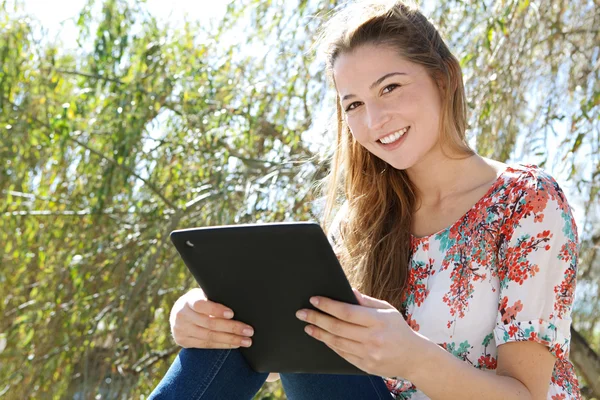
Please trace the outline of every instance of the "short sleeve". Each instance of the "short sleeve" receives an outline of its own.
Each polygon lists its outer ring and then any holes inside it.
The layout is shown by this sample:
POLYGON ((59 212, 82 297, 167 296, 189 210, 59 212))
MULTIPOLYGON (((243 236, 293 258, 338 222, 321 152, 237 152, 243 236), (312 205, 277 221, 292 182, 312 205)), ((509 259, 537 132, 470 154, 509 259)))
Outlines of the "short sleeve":
POLYGON ((575 293, 578 250, 577 245, 577 228, 569 206, 564 194, 554 179, 539 169, 525 172, 527 176, 520 179, 514 190, 518 190, 513 204, 507 208, 508 214, 501 229, 498 259, 498 272, 500 284, 498 313, 494 333, 497 345, 517 341, 534 341, 547 346, 558 359, 567 359, 570 348, 571 311, 575 293))

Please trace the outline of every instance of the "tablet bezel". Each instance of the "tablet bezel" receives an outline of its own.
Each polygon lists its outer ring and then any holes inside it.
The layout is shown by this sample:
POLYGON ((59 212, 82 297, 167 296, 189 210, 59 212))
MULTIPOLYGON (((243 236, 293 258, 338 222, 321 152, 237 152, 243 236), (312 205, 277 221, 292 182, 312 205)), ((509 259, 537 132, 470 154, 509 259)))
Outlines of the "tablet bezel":
POLYGON ((296 319, 295 312, 301 308, 316 309, 308 302, 311 296, 318 295, 353 304, 359 304, 338 260, 321 226, 312 222, 274 223, 217 226, 175 230, 170 237, 189 270, 205 293, 208 299, 225 305, 235 312, 234 318, 254 327, 253 346, 239 349, 253 369, 258 372, 353 374, 367 374, 348 362, 324 344, 303 331, 307 323, 296 319))

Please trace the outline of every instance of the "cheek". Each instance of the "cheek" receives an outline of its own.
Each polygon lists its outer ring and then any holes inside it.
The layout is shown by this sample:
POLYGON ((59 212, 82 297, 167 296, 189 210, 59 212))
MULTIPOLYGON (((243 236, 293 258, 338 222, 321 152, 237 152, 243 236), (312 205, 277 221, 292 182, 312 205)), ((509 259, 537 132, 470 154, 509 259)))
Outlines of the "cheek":
POLYGON ((370 139, 370 137, 367 130, 365 129, 356 128, 353 130, 351 129, 352 136, 356 142, 362 146, 363 147, 369 150, 373 150, 373 144, 370 139))
POLYGON ((427 102, 423 95, 418 92, 414 91, 409 93, 402 97, 401 102, 403 109, 408 114, 413 115, 418 114, 424 111, 427 107, 427 102))
POLYGON ((438 127, 441 110, 441 106, 437 99, 420 94, 414 94, 405 104, 407 114, 410 114, 418 124, 420 128, 427 130, 425 131, 433 130, 438 131, 439 125, 438 127))
POLYGON ((362 144, 364 143, 368 135, 367 129, 365 127, 361 122, 361 120, 355 116, 347 116, 345 119, 346 123, 350 130, 351 135, 353 136, 356 141, 362 144))

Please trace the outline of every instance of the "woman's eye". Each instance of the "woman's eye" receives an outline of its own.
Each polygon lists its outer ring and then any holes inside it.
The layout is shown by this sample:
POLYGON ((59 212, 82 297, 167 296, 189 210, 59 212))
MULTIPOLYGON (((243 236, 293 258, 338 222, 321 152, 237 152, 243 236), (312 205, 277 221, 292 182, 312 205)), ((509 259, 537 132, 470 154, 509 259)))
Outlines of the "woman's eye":
POLYGON ((392 91, 401 85, 395 84, 390 84, 383 89, 384 93, 385 93, 387 89, 387 91, 388 93, 392 91))
MULTIPOLYGON (((401 86, 398 84, 391 84, 384 87, 383 92, 384 94, 387 93, 391 92, 401 86)), ((350 105, 346 107, 345 111, 347 112, 351 111, 359 106, 360 106, 360 102, 354 102, 350 104, 350 105)))
POLYGON ((359 105, 360 105, 359 102, 354 102, 350 104, 345 110, 346 112, 350 111, 354 109, 359 105))

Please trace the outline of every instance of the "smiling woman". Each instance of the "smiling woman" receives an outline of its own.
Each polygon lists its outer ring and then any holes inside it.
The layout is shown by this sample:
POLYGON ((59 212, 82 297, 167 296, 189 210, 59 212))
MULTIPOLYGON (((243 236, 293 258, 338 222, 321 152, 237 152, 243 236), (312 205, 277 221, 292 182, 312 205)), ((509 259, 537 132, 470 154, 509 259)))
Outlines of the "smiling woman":
MULTIPOLYGON (((508 165, 481 157, 468 146, 464 87, 460 67, 433 25, 414 6, 398 1, 361 1, 345 6, 327 22, 321 41, 329 77, 337 95, 337 138, 326 193, 328 199, 323 223, 327 226, 333 209, 340 208, 328 232, 353 287, 359 306, 319 297, 309 299, 317 310, 299 309, 295 317, 307 323, 304 331, 368 374, 364 376, 304 374, 280 374, 285 391, 290 399, 555 399, 580 398, 577 380, 569 360, 571 315, 577 265, 577 232, 567 199, 554 179, 534 165, 508 165)), ((174 339, 185 348, 150 398, 251 398, 269 375, 252 372, 236 348, 252 345, 252 328, 231 319, 231 310, 206 298, 201 290, 197 289, 179 298, 170 316, 174 339)))
POLYGON ((347 124, 355 139, 362 147, 396 169, 405 170, 432 150, 439 139, 439 131, 441 107, 441 95, 437 84, 429 75, 423 66, 409 61, 388 46, 363 45, 350 52, 341 54, 333 66, 336 86, 339 93, 347 124), (360 62, 364 60, 378 60, 378 63, 360 62), (379 76, 373 83, 367 80, 379 76), (403 149, 394 152, 402 144, 403 149), (390 70, 404 72, 385 72, 390 70))

